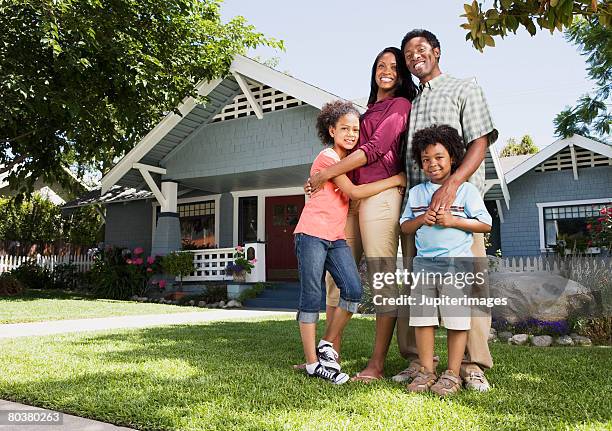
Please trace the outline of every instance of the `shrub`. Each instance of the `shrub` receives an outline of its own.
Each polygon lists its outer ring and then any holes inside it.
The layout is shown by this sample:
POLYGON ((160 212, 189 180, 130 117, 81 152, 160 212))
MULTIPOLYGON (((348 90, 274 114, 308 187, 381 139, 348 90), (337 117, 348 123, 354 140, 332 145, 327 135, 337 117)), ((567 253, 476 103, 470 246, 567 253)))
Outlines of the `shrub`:
POLYGON ((179 277, 180 289, 182 291, 182 283, 183 277, 189 275, 194 271, 193 254, 190 252, 182 251, 184 252, 173 252, 168 254, 162 258, 162 262, 161 264, 165 272, 171 275, 179 277))
POLYGON ((17 268, 13 270, 9 273, 22 283, 26 288, 33 289, 54 289, 58 287, 55 283, 51 270, 45 267, 38 266, 33 260, 28 260, 17 268))
POLYGON ((16 277, 9 273, 0 274, 0 296, 13 296, 22 294, 25 289, 23 285, 16 277))

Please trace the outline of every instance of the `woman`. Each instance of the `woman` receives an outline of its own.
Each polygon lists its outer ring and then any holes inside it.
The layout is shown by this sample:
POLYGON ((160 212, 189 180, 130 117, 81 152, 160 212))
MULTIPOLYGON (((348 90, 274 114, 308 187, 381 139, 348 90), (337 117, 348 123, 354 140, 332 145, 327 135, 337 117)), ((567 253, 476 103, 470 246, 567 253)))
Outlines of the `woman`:
MULTIPOLYGON (((391 177, 404 170, 404 159, 403 155, 404 139, 411 103, 417 92, 400 50, 390 46, 378 54, 372 67, 371 86, 367 112, 360 118, 361 130, 359 144, 351 154, 336 164, 320 171, 311 177, 306 187, 307 192, 314 193, 327 181, 347 172, 356 185, 365 184, 391 177)), ((374 196, 357 201, 351 201, 346 228, 346 237, 357 263, 364 252, 368 259, 368 272, 395 272, 397 253, 400 232, 398 223, 403 197, 395 188, 386 190, 374 196)), ((395 326, 397 307, 384 305, 376 307, 376 331, 373 353, 367 367, 352 379, 359 381, 368 381, 383 378, 384 363, 395 326)), ((328 313, 338 304, 338 290, 328 275, 327 297, 328 313)), ((386 296, 395 296, 396 292, 392 289, 382 293, 386 296)), ((339 351, 341 339, 333 340, 335 349, 339 351)))

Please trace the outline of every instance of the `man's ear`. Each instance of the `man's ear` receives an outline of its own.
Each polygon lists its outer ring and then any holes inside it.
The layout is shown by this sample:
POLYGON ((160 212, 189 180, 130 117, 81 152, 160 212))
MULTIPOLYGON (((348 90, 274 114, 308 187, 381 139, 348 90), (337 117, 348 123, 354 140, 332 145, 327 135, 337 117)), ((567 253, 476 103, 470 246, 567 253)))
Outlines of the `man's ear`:
POLYGON ((441 55, 440 49, 441 48, 437 47, 433 49, 434 56, 438 59, 440 58, 440 53, 441 55))

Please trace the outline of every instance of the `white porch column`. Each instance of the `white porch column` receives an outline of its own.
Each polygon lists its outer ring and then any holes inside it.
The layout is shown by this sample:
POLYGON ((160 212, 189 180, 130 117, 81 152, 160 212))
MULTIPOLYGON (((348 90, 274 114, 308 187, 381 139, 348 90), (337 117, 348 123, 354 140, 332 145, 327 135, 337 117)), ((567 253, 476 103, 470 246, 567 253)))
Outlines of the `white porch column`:
POLYGON ((181 242, 179 216, 177 210, 177 199, 178 183, 173 181, 162 181, 161 186, 161 193, 164 197, 161 203, 161 209, 152 243, 152 247, 151 254, 161 256, 181 249, 181 242))

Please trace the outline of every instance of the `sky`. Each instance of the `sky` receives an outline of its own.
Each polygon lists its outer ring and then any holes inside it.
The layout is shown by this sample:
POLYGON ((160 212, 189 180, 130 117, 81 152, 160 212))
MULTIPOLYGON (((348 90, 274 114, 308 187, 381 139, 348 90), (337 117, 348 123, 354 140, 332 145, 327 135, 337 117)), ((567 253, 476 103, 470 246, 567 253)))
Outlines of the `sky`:
POLYGON ((500 135, 497 146, 502 147, 510 137, 519 138, 525 134, 531 135, 537 146, 543 147, 555 142, 553 118, 567 106, 573 106, 579 97, 593 89, 593 83, 587 79, 585 59, 579 54, 577 47, 565 41, 561 33, 550 34, 546 29, 532 37, 522 28, 504 39, 496 38, 496 48, 486 48, 482 54, 465 41, 466 31, 461 28, 464 1, 435 0, 371 1, 322 0, 299 1, 261 0, 225 0, 221 8, 223 21, 240 14, 261 33, 285 41, 285 52, 259 47, 248 52, 248 56, 258 56, 263 59, 278 57, 280 61, 277 68, 318 87, 344 98, 352 100, 368 96, 372 63, 378 53, 387 46, 399 46, 404 35, 413 28, 424 28, 434 32, 440 41, 442 51, 440 65, 442 71, 459 78, 475 77, 483 89, 500 135))

